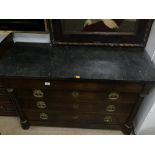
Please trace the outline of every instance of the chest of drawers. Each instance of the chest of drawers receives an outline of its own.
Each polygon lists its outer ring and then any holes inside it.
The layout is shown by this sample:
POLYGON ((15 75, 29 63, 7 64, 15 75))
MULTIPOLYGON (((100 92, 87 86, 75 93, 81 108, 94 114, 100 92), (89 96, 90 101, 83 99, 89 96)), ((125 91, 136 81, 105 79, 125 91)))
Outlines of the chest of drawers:
MULTIPOLYGON (((5 100, 5 105, 15 107, 23 129, 28 129, 31 125, 48 126, 76 127, 81 128, 112 129, 119 129, 126 133, 131 133, 133 126, 133 120, 138 109, 143 99, 147 94, 155 81, 155 68, 142 48, 113 48, 73 46, 51 46, 50 44, 30 43, 14 43, 11 41, 10 47, 6 46, 6 41, 3 49, 0 50, 2 55, 0 59, 0 83, 7 92, 9 96, 2 95, 0 102, 1 106, 5 100)), ((13 113, 4 113, 7 115, 12 115, 13 113)))

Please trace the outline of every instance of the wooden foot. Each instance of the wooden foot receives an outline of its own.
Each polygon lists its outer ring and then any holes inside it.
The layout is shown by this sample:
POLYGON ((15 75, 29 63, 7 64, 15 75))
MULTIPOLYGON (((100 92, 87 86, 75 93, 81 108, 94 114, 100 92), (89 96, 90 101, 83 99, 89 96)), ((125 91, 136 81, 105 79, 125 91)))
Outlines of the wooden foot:
POLYGON ((132 134, 133 128, 133 126, 131 125, 125 124, 123 125, 122 126, 122 131, 125 135, 129 135, 132 134))
POLYGON ((22 129, 26 130, 30 128, 30 125, 28 121, 26 120, 24 121, 22 121, 21 124, 22 129))

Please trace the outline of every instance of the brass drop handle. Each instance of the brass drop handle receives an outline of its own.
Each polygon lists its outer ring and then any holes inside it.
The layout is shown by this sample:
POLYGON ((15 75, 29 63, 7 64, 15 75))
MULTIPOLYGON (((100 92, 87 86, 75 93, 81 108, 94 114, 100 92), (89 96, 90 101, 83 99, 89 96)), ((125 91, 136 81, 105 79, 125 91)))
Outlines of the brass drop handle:
POLYGON ((109 94, 108 97, 109 100, 115 100, 119 99, 119 93, 113 92, 109 94))
POLYGON ((73 103, 72 107, 74 108, 72 109, 78 109, 79 108, 79 104, 77 103, 73 103))
POLYGON ((107 113, 108 112, 112 112, 116 111, 116 109, 115 105, 108 105, 106 108, 107 113))
POLYGON ((79 116, 77 115, 73 116, 72 115, 72 119, 76 120, 79 119, 79 116))
POLYGON ((36 105, 37 107, 37 108, 41 109, 45 109, 47 106, 45 102, 43 101, 37 101, 36 105))
POLYGON ((105 116, 104 118, 104 122, 107 123, 113 122, 112 121, 112 117, 110 116, 105 116))
POLYGON ((44 95, 43 91, 39 90, 35 89, 37 90, 33 90, 33 96, 37 98, 41 98, 45 96, 44 95))
POLYGON ((40 113, 40 119, 45 120, 49 119, 48 118, 48 114, 44 113, 40 113))
POLYGON ((77 91, 73 91, 72 94, 73 99, 74 98, 78 98, 79 97, 79 93, 77 91))
POLYGON ((15 90, 12 88, 7 88, 7 92, 10 93, 11 93, 15 90))

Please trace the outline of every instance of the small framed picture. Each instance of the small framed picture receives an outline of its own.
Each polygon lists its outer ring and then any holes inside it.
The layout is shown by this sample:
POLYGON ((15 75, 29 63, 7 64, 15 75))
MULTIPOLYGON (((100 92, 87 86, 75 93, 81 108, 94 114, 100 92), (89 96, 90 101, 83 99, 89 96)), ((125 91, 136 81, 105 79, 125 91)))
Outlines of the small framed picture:
POLYGON ((47 24, 46 20, 42 19, 1 19, 0 22, 0 31, 6 31, 21 32, 48 32, 47 25, 47 24))

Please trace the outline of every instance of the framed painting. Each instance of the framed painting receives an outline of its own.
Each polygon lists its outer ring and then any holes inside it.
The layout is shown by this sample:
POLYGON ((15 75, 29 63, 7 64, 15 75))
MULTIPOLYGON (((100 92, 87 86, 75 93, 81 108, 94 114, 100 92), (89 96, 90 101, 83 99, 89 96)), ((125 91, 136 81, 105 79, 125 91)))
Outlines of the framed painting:
POLYGON ((117 46, 144 47, 147 41, 153 20, 141 19, 55 19, 49 21, 50 25, 51 35, 51 40, 53 44, 58 44, 77 45, 94 45, 113 46, 117 46))

